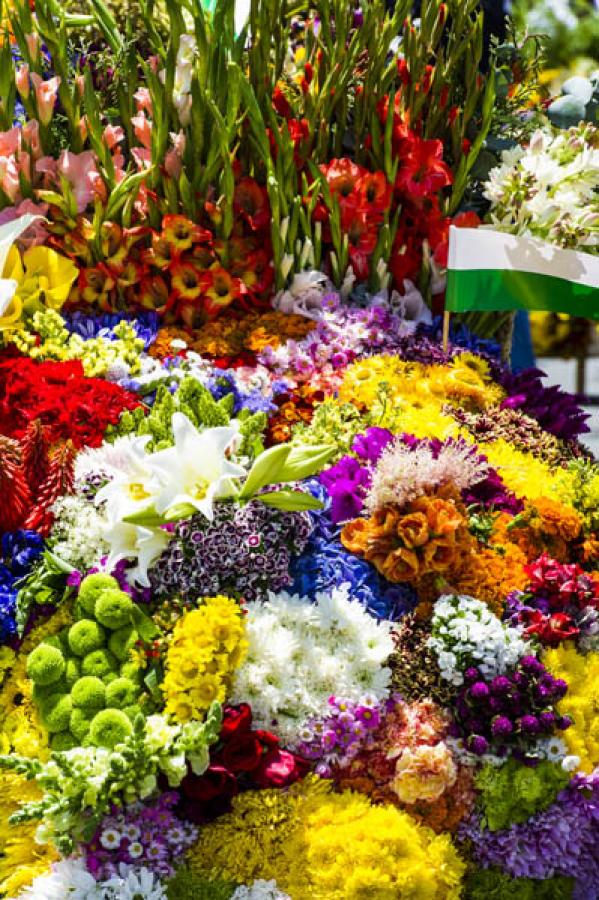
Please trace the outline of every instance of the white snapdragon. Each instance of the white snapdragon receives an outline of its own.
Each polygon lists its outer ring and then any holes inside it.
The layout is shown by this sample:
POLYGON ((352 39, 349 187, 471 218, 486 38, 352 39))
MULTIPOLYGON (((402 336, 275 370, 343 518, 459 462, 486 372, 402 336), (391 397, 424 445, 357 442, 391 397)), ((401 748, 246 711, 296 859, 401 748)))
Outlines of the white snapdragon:
POLYGON ((328 593, 319 593, 315 603, 295 595, 271 594, 268 602, 247 603, 246 632, 249 646, 246 658, 236 673, 231 703, 250 702, 257 727, 272 729, 287 743, 294 743, 307 720, 324 716, 329 708, 328 699, 333 693, 358 702, 368 693, 379 701, 388 697, 391 673, 385 664, 394 649, 390 623, 375 621, 360 603, 350 600, 347 584, 328 593))
POLYGON ((563 247, 597 252, 599 244, 599 168, 598 129, 592 125, 583 123, 577 127, 555 133, 550 130, 539 130, 532 135, 529 146, 504 153, 501 164, 490 172, 484 193, 491 204, 491 220, 493 228, 513 234, 539 238, 563 247))
POLYGON ((469 667, 476 666, 484 677, 490 678, 503 673, 513 666, 532 649, 530 644, 524 640, 518 630, 505 624, 493 614, 485 603, 470 597, 445 595, 435 603, 431 624, 431 636, 428 640, 428 646, 435 652, 442 677, 453 685, 460 686, 464 680, 463 673, 469 667))

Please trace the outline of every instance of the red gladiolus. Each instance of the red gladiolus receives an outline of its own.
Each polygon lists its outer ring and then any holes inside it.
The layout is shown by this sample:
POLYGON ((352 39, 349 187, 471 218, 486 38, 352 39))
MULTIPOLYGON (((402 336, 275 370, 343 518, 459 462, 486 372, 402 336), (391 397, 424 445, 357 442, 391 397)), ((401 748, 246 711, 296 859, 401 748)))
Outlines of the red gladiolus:
POLYGON ((269 226, 271 218, 270 207, 266 188, 261 187, 253 178, 243 177, 235 187, 233 203, 234 212, 245 220, 253 231, 258 231, 269 226))
POLYGON ((428 197, 436 193, 452 183, 452 177, 450 169, 443 160, 443 145, 441 141, 435 140, 417 140, 413 146, 411 152, 398 171, 396 183, 396 187, 411 196, 422 197, 428 197))

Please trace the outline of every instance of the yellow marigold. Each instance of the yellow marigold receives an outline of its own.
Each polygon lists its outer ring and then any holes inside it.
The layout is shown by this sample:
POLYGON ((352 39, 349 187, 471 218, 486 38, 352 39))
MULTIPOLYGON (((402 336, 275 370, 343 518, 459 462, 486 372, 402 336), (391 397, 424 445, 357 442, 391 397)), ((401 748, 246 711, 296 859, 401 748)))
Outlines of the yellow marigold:
POLYGON ((170 326, 159 329, 156 339, 149 349, 149 355, 157 359, 161 359, 173 355, 173 349, 171 346, 172 340, 184 340, 189 346, 190 338, 189 333, 183 329, 173 326, 170 326))
POLYGON ((37 877, 44 874, 58 855, 51 844, 39 844, 34 840, 38 822, 28 822, 15 827, 8 824, 8 817, 18 810, 21 802, 41 799, 42 794, 35 781, 27 781, 24 777, 11 772, 1 772, 0 777, 0 845, 3 855, 0 856, 0 892, 3 896, 14 897, 37 877))
POLYGON ((185 614, 175 625, 166 658, 166 675, 161 687, 165 697, 167 714, 180 721, 203 718, 213 701, 224 702, 229 692, 233 675, 245 655, 247 648, 242 612, 235 600, 222 596, 205 599, 200 607, 185 614))
POLYGON ((515 590, 523 590, 529 582, 523 567, 529 562, 524 552, 514 544, 509 543, 501 548, 501 552, 491 547, 479 547, 463 561, 463 565, 451 580, 452 588, 459 594, 475 597, 485 602, 495 614, 501 617, 508 594, 515 590))
POLYGON ((448 366, 430 366, 427 375, 430 380, 432 392, 447 400, 455 400, 466 406, 483 409, 501 401, 505 394, 502 388, 493 382, 490 376, 488 364, 473 354, 462 354, 453 359, 448 366))
POLYGON ((561 734, 571 754, 580 757, 580 769, 589 774, 599 763, 599 653, 590 653, 585 656, 578 653, 572 644, 563 644, 546 652, 543 662, 555 677, 564 679, 568 684, 568 691, 557 707, 560 714, 570 716, 573 720, 573 725, 561 734))
POLYGON ((484 444, 484 452, 491 466, 498 470, 507 488, 520 497, 529 500, 535 500, 540 497, 547 497, 554 500, 561 501, 564 487, 564 479, 568 474, 564 470, 554 471, 549 464, 539 459, 529 452, 518 450, 505 441, 502 440, 484 444))
MULTIPOLYGON (((461 433, 460 428, 452 417, 443 412, 441 403, 433 398, 423 398, 417 395, 410 397, 404 397, 394 403, 390 403, 385 406, 380 417, 376 419, 377 424, 390 430, 395 434, 404 433, 411 434, 419 438, 437 438, 444 440, 450 437, 457 438, 461 433)), ((470 444, 474 441, 469 434, 466 438, 470 444)))
POLYGON ((272 879, 295 900, 359 900, 366 897, 430 900, 457 900, 465 867, 447 834, 438 836, 393 805, 373 805, 367 797, 348 791, 333 795, 327 783, 308 779, 286 792, 268 790, 247 792, 234 799, 232 812, 203 828, 201 838, 190 853, 190 865, 195 873, 247 883, 257 878, 272 879))

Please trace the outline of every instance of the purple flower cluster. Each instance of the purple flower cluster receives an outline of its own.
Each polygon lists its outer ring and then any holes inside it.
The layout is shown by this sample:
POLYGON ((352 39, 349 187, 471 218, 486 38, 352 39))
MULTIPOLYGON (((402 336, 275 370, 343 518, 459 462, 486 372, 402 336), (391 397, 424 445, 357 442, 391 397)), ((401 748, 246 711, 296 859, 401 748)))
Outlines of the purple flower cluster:
POLYGON ((331 777, 331 766, 335 765, 343 767, 349 763, 371 739, 373 733, 379 726, 384 709, 375 701, 369 701, 366 697, 362 703, 356 703, 331 696, 328 701, 331 708, 331 714, 325 718, 308 722, 303 730, 302 739, 294 749, 301 757, 318 762, 314 770, 322 777, 331 777))
POLYGON ((515 375, 506 371, 499 380, 508 395, 501 404, 501 408, 518 409, 534 419, 548 432, 565 441, 570 441, 591 430, 585 421, 590 417, 579 405, 578 399, 575 395, 565 392, 557 385, 546 387, 541 380, 546 374, 539 369, 527 369, 515 375))
POLYGON ((120 862, 146 868, 160 876, 169 877, 174 873, 173 864, 197 839, 197 829, 189 822, 180 820, 172 810, 180 798, 174 791, 162 794, 155 802, 145 804, 138 802, 121 809, 114 808, 111 815, 104 818, 91 841, 84 846, 88 869, 99 882, 117 875, 120 862))
POLYGON ((334 370, 342 369, 357 359, 382 354, 395 354, 401 358, 426 364, 445 363, 452 357, 452 353, 444 353, 439 344, 423 336, 417 336, 410 324, 389 310, 379 306, 374 306, 364 309, 343 305, 337 295, 331 295, 323 302, 324 316, 307 336, 300 341, 289 341, 281 348, 266 347, 258 357, 258 361, 276 373, 292 372, 299 380, 308 381, 313 373, 322 371, 326 368, 334 370))
POLYGON ((385 428, 371 427, 363 434, 356 436, 351 448, 358 458, 351 456, 344 456, 335 465, 321 473, 320 479, 331 499, 331 518, 334 523, 346 521, 360 515, 362 511, 365 494, 370 486, 372 469, 386 447, 393 439, 392 433, 385 428))
POLYGON ((513 877, 524 877, 544 880, 559 875, 575 878, 573 900, 599 900, 599 842, 597 838, 599 831, 599 768, 590 775, 577 775, 558 796, 556 802, 524 823, 513 825, 508 829, 494 832, 481 828, 480 815, 476 814, 460 826, 459 839, 469 842, 475 860, 484 867, 498 866, 513 877))
MULTIPOLYGON (((335 465, 321 473, 320 479, 331 499, 331 516, 334 523, 344 522, 361 515, 365 496, 371 484, 372 471, 384 450, 393 439, 392 433, 385 428, 371 427, 364 434, 356 436, 350 450, 357 456, 344 456, 335 465)), ((496 470, 490 469, 484 479, 472 485, 463 493, 464 503, 508 512, 514 515, 522 511, 524 505, 515 495, 508 491, 496 470)), ((437 439, 420 439, 408 433, 398 437, 413 451, 426 446, 436 459, 445 447, 456 442, 451 438, 445 441, 437 439)), ((478 453, 477 446, 473 446, 470 454, 482 462, 486 462, 486 457, 478 453)))
POLYGON ((223 594, 242 597, 249 601, 264 597, 268 591, 278 592, 292 583, 289 571, 292 557, 301 554, 313 529, 309 513, 280 511, 254 500, 243 506, 232 503, 220 503, 215 506, 214 517, 210 523, 200 514, 174 525, 171 541, 150 572, 151 589, 155 596, 170 596, 176 594, 186 599, 223 594))
POLYGON ((524 761, 538 740, 570 726, 571 720, 566 716, 558 716, 552 707, 567 693, 566 681, 554 678, 536 657, 530 655, 522 658, 511 672, 486 680, 475 666, 465 671, 465 683, 456 700, 452 736, 465 738, 467 749, 478 755, 492 752, 500 756, 506 756, 510 753, 524 761))

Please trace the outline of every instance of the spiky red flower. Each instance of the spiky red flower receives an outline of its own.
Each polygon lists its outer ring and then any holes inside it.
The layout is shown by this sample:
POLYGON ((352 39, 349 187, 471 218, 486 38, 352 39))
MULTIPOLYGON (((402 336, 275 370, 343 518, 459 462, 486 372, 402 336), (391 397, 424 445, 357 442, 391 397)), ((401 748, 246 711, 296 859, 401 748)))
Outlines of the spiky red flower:
POLYGON ((51 508, 60 497, 73 492, 74 476, 74 464, 76 452, 73 444, 69 439, 54 449, 50 455, 48 463, 48 474, 37 495, 36 502, 26 519, 25 528, 37 530, 42 536, 47 537, 53 524, 54 516, 51 508))

